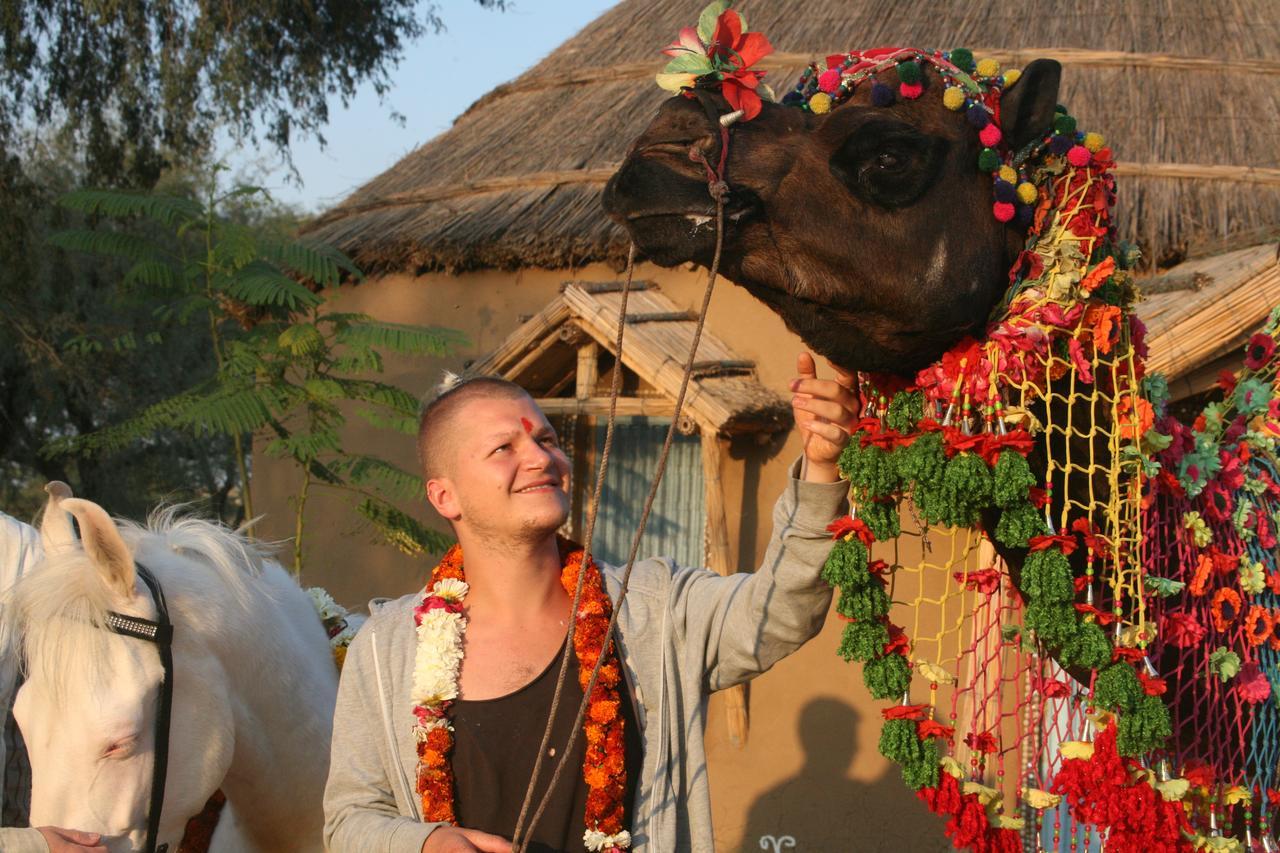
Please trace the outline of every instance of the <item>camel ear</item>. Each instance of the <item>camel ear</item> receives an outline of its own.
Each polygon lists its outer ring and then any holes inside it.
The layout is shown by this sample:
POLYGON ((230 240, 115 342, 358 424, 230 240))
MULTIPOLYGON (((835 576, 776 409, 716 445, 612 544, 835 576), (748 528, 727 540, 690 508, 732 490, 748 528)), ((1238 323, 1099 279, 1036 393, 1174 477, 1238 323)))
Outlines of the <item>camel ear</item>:
POLYGON ((136 570, 132 555, 111 518, 102 508, 93 502, 81 499, 68 498, 61 501, 61 508, 71 513, 78 523, 84 549, 95 565, 110 590, 128 600, 135 595, 136 570))
POLYGON ((61 481, 51 481, 45 487, 48 499, 41 518, 40 531, 43 551, 47 556, 76 545, 76 536, 68 513, 61 505, 63 500, 72 497, 72 491, 68 485, 61 481))
POLYGON ((1043 137, 1050 132, 1054 118, 1060 88, 1061 66, 1057 61, 1049 59, 1036 59, 1024 68, 1020 77, 1002 96, 1000 104, 1002 133, 1012 150, 1018 151, 1031 142, 1043 137))

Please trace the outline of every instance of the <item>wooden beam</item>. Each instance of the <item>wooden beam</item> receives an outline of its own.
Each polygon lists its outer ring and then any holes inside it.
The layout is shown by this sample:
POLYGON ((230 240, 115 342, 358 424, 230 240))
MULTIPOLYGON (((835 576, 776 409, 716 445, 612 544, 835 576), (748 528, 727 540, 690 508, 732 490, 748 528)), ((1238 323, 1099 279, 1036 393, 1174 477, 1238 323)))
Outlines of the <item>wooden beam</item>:
MULTIPOLYGON (((599 416, 608 416, 610 401, 608 397, 592 397, 584 400, 568 398, 541 398, 534 400, 547 415, 576 414, 599 416)), ((635 416, 670 417, 674 416, 674 402, 663 398, 626 398, 620 397, 618 401, 617 412, 618 417, 635 416)))
MULTIPOLYGON (((728 533, 726 510, 722 479, 722 461, 724 449, 718 436, 712 430, 702 430, 701 435, 701 453, 705 487, 706 538, 708 567, 720 575, 726 577, 735 573, 728 533)), ((745 747, 748 731, 748 712, 744 685, 739 684, 722 691, 725 702, 729 737, 736 747, 745 747)))
POLYGON ((576 395, 577 400, 587 400, 593 396, 597 382, 598 376, 599 345, 592 339, 577 348, 576 395))

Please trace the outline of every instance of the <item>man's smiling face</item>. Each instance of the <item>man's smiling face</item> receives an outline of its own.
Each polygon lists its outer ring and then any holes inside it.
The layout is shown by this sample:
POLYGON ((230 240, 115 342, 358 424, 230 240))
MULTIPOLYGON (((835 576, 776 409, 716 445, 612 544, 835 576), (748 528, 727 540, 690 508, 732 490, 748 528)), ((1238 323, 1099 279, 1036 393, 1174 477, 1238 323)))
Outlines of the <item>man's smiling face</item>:
POLYGON ((483 536, 503 539, 534 540, 553 534, 566 520, 570 509, 568 493, 569 463, 554 430, 533 400, 526 396, 511 398, 482 397, 468 401, 454 416, 450 431, 453 445, 448 474, 441 478, 451 499, 441 511, 455 524, 483 536))

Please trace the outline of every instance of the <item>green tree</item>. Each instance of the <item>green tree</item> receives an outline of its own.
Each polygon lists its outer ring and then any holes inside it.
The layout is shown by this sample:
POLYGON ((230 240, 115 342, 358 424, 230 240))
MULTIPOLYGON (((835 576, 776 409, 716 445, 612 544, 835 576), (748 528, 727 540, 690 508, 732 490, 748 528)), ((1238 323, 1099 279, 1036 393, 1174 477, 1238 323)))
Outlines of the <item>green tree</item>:
MULTIPOLYGON (((169 165, 187 164, 207 150, 215 132, 223 128, 254 142, 260 134, 285 155, 297 134, 322 134, 332 96, 347 104, 361 85, 371 84, 381 96, 408 44, 442 25, 439 3, 414 0, 229 0, 217 3, 186 3, 170 0, 6 0, 0 4, 0 146, 10 154, 18 150, 19 135, 36 131, 67 133, 82 156, 93 184, 149 189, 169 165)), ((482 6, 503 8, 504 0, 473 0, 482 6)))
MULTIPOLYGON (((322 292, 360 274, 349 259, 330 247, 278 235, 234 221, 221 213, 225 207, 251 205, 268 197, 259 187, 240 186, 220 194, 214 177, 204 199, 110 191, 77 191, 62 197, 63 206, 122 226, 64 230, 51 240, 63 249, 128 260, 120 288, 143 296, 160 322, 203 327, 215 368, 180 391, 119 422, 92 432, 55 439, 45 450, 51 455, 116 453, 165 432, 229 438, 246 513, 253 515, 249 457, 253 435, 264 436, 263 453, 292 461, 301 472, 302 484, 294 499, 295 521, 294 570, 300 574, 304 560, 306 505, 313 488, 336 489, 349 497, 353 508, 393 544, 411 553, 439 550, 446 540, 397 509, 393 501, 421 495, 421 479, 377 456, 347 452, 341 436, 348 410, 375 426, 413 434, 419 403, 413 395, 375 377, 383 370, 382 350, 411 355, 443 355, 464 338, 451 330, 378 321, 367 315, 332 311, 322 292), (157 229, 170 238, 162 243, 154 236, 157 229)), ((121 342, 83 335, 68 342, 71 350, 99 353, 121 342)), ((165 336, 153 328, 143 339, 159 345, 165 336)))

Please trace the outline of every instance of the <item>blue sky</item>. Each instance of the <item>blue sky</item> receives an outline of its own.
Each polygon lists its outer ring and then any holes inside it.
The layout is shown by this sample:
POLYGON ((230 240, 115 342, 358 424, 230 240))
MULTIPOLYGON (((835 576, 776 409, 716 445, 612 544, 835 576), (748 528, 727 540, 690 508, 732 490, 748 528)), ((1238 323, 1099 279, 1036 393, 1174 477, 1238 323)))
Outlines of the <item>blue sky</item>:
POLYGON ((440 13, 448 29, 438 34, 428 34, 407 48, 404 59, 391 75, 392 87, 382 104, 370 86, 363 87, 346 110, 335 98, 330 104, 330 124, 324 131, 328 144, 323 150, 313 138, 294 142, 294 160, 302 183, 291 182, 287 171, 270 149, 236 150, 230 142, 221 153, 234 170, 269 188, 277 198, 310 213, 331 207, 364 182, 387 169, 414 148, 449 128, 454 118, 493 87, 522 74, 613 4, 617 0, 515 0, 505 12, 484 9, 472 0, 440 0, 440 13), (392 118, 393 109, 405 117, 403 125, 392 118))

